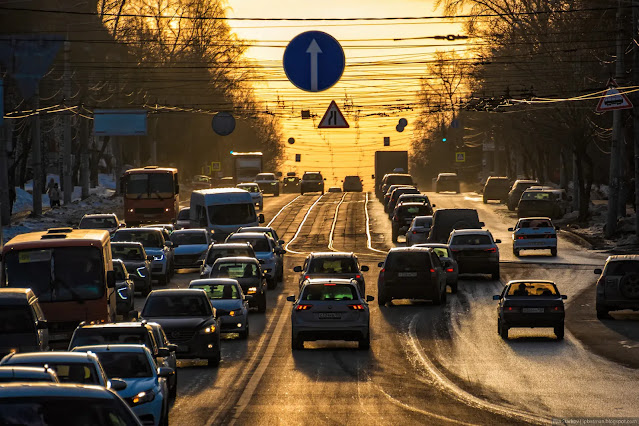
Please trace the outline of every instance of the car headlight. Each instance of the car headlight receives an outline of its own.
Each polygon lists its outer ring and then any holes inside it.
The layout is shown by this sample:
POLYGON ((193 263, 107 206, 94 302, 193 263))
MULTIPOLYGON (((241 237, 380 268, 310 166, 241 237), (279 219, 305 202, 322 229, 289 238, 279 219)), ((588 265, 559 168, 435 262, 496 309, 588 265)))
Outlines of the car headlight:
POLYGON ((229 315, 233 317, 237 316, 241 316, 242 314, 242 310, 231 310, 229 313, 229 315))
POLYGON ((215 325, 210 325, 200 330, 200 333, 203 334, 210 334, 215 332, 216 330, 216 329, 215 325))
POLYGON ((249 287, 247 293, 248 294, 255 294, 257 291, 257 287, 249 287))
POLYGON ((160 261, 164 260, 164 255, 163 253, 158 255, 153 255, 153 259, 156 261, 160 261))
POLYGON ((128 300, 128 289, 124 287, 122 288, 117 289, 117 293, 119 297, 123 300, 128 300))
POLYGON ((143 391, 139 393, 131 398, 131 402, 133 406, 153 401, 155 398, 155 393, 152 389, 148 389, 150 390, 143 391))
POLYGON ((137 268, 137 273, 139 277, 143 278, 147 277, 146 276, 144 272, 146 272, 146 267, 141 267, 137 268))

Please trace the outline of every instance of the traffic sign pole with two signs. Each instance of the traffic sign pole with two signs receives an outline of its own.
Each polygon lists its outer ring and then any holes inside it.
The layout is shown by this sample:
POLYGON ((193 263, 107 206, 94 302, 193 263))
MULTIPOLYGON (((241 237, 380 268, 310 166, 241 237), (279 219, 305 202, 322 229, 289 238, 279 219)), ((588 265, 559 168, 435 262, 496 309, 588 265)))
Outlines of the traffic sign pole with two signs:
POLYGON ((310 92, 320 92, 328 89, 338 82, 342 75, 345 67, 345 57, 344 52, 339 42, 329 34, 319 31, 308 31, 298 35, 290 41, 285 50, 283 58, 283 66, 288 79, 299 89, 310 92))

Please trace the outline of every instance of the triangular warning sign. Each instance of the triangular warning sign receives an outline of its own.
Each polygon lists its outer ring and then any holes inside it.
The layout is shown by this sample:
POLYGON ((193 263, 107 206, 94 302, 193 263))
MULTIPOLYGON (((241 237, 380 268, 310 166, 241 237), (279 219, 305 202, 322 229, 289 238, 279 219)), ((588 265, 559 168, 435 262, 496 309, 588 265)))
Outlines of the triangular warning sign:
POLYGON ((614 110, 629 109, 633 107, 632 103, 629 99, 624 93, 620 93, 615 87, 610 87, 606 92, 600 99, 596 109, 597 112, 604 112, 614 110))
POLYGON ((349 124, 348 124, 340 110, 335 101, 331 101, 331 103, 319 124, 317 128, 349 128, 349 124))

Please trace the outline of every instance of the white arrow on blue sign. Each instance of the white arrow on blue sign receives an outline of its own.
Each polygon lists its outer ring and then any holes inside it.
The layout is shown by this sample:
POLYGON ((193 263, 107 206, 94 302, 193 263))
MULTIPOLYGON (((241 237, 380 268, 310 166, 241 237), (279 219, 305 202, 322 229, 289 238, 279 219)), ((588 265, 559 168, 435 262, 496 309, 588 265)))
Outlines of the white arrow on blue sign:
POLYGON ((342 75, 345 67, 345 58, 343 50, 339 42, 329 34, 319 31, 309 31, 300 34, 291 40, 284 52, 283 65, 286 74, 291 83, 300 89, 311 92, 320 92, 328 89, 338 82, 342 75))

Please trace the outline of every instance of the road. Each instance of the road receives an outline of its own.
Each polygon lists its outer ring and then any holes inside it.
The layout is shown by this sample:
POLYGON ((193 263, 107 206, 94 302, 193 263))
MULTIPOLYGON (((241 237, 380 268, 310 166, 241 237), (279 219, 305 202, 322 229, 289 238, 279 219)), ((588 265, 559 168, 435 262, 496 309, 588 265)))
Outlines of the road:
MULTIPOLYGON (((607 254, 587 251, 561 237, 558 258, 541 255, 513 257, 507 228, 514 225, 515 217, 499 204, 484 205, 479 196, 471 194, 428 194, 438 208, 453 207, 476 208, 487 227, 501 241, 502 277, 500 283, 481 276, 465 277, 460 283, 459 294, 449 296, 447 305, 438 308, 427 303, 396 301, 381 310, 375 301, 371 303, 371 351, 359 351, 353 342, 307 342, 305 351, 290 351, 290 305, 284 297, 296 293, 298 276, 292 270, 310 251, 345 250, 356 252, 362 264, 372 267, 365 275, 368 294, 376 296, 377 265, 391 245, 390 225, 380 202, 364 193, 334 193, 322 195, 283 194, 279 197, 266 197, 264 214, 287 244, 284 282, 268 294, 267 314, 250 313, 250 339, 242 341, 229 337, 222 342, 222 363, 218 369, 207 368, 204 361, 180 361, 178 371, 178 396, 170 415, 171 424, 186 425, 302 423, 307 424, 387 424, 391 423, 466 424, 550 423, 554 417, 639 417, 638 371, 593 354, 588 345, 572 336, 571 328, 585 335, 589 323, 598 321, 585 314, 573 320, 568 313, 566 340, 556 341, 551 329, 513 330, 509 341, 503 341, 497 334, 495 303, 491 296, 498 293, 506 280, 525 278, 553 279, 567 298, 567 313, 572 309, 571 300, 578 299, 594 284, 593 268, 602 265, 607 254)), ((168 287, 184 287, 199 275, 194 271, 179 271, 168 287)), ((600 337, 620 345, 616 336, 604 328, 600 337)), ((639 316, 627 313, 635 323, 639 316)))

